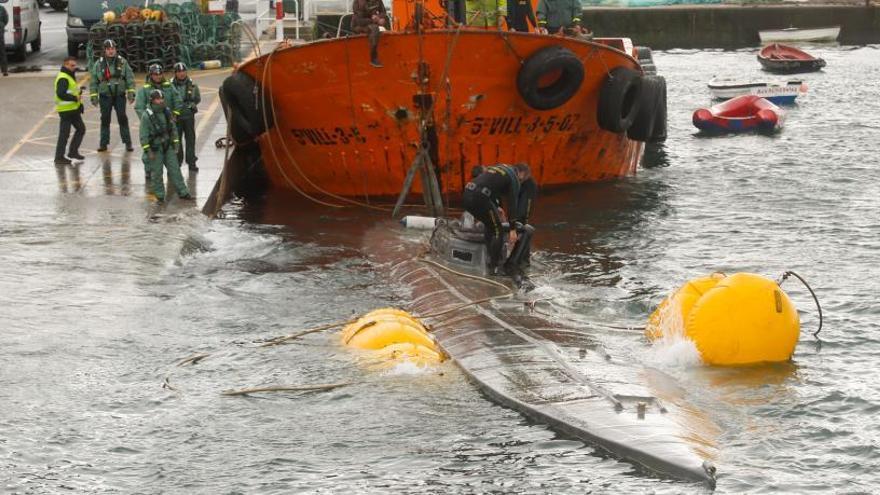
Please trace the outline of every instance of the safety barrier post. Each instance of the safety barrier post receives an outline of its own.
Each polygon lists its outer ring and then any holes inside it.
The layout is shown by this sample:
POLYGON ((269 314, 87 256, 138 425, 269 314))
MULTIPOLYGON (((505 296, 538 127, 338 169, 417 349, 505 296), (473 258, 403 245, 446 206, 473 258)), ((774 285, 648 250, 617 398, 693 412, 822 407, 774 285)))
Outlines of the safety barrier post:
POLYGON ((283 0, 275 0, 276 10, 276 42, 283 42, 283 21, 284 17, 283 4, 283 0))

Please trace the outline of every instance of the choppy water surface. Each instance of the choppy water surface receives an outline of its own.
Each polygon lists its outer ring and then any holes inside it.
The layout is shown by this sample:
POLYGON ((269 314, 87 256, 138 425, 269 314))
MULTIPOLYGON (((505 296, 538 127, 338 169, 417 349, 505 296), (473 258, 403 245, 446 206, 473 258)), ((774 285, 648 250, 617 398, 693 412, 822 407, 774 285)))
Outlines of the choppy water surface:
MULTIPOLYGON (((704 492, 701 486, 652 478, 487 401, 452 364, 428 371, 380 368, 339 347, 335 333, 312 334, 293 345, 256 349, 254 342, 391 304, 405 305, 408 295, 362 252, 364 238, 377 217, 353 211, 335 214, 303 207, 230 206, 227 219, 209 222, 190 212, 150 222, 139 199, 102 196, 100 191, 72 194, 47 188, 35 195, 0 176, 0 300, 4 327, 0 336, 0 491, 27 493, 273 493, 303 492, 444 493, 704 492), (353 384, 331 392, 230 398, 219 395, 222 390, 263 385, 344 382, 353 384), (213 353, 195 366, 176 367, 176 361, 198 353, 213 353)), ((631 354, 676 376, 718 428, 718 493, 872 492, 879 483, 880 352, 876 268, 880 247, 880 172, 878 168, 880 49, 821 47, 814 50, 829 61, 826 72, 802 76, 811 90, 790 112, 783 132, 777 136, 696 137, 689 118, 693 108, 709 104, 705 83, 712 75, 759 73, 753 52, 671 52, 656 54, 656 64, 669 81, 670 137, 661 156, 635 178, 545 196, 539 201, 537 249, 550 270, 538 277, 539 292, 576 319, 637 326, 666 294, 687 279, 713 271, 751 271, 775 277, 785 270, 796 270, 816 288, 826 314, 821 346, 808 334, 818 322, 808 293, 790 281, 785 286, 802 312, 803 335, 792 365, 739 369, 708 369, 694 364, 684 348, 651 349, 638 332, 599 332, 613 352, 631 354)))

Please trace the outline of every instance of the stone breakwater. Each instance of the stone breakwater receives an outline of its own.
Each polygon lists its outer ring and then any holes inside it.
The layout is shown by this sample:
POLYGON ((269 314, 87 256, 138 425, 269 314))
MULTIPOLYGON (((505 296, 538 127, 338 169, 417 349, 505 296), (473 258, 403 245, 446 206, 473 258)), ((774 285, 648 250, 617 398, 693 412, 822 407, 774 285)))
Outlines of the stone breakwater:
POLYGON ((584 10, 584 22, 598 36, 629 36, 637 44, 659 49, 684 48, 740 48, 760 45, 758 31, 790 27, 807 28, 841 25, 840 43, 854 45, 880 43, 880 7, 873 5, 772 5, 750 6, 728 5, 685 5, 681 6, 627 8, 590 7, 584 10))

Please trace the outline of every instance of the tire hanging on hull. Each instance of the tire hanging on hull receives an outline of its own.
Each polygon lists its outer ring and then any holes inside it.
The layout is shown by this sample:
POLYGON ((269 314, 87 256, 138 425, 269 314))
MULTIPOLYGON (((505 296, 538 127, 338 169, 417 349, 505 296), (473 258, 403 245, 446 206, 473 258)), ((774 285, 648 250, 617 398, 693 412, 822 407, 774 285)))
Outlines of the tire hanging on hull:
POLYGON ((666 82, 662 76, 643 76, 642 81, 642 88, 640 96, 639 109, 632 124, 627 131, 627 136, 632 140, 644 142, 651 142, 664 140, 666 136, 666 82))
POLYGON ((584 78, 584 65, 571 50, 561 46, 549 46, 539 50, 525 60, 517 75, 517 88, 524 101, 532 108, 538 110, 550 110, 561 106, 573 97, 580 88, 584 78), (545 78, 552 78, 557 77, 545 86, 541 84, 545 78))
POLYGON ((639 72, 623 66, 612 69, 601 87, 597 109, 597 118, 600 128, 615 133, 625 132, 631 127, 639 111, 641 101, 642 77, 639 72))
POLYGON ((264 98, 260 91, 264 91, 251 77, 242 72, 235 72, 223 81, 220 90, 220 96, 227 122, 230 127, 230 134, 234 142, 238 144, 250 142, 267 130, 266 122, 270 128, 273 124, 272 113, 263 107, 262 101, 271 101, 268 97, 264 98))

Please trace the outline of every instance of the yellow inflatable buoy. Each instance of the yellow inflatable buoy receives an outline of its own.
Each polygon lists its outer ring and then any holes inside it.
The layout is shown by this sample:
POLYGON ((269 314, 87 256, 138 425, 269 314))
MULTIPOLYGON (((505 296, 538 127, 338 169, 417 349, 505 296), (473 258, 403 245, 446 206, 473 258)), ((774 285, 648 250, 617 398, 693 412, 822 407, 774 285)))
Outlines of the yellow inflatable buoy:
POLYGON ((392 308, 383 308, 368 313, 344 328, 341 334, 341 339, 344 345, 361 349, 380 351, 378 355, 387 359, 400 360, 410 360, 422 363, 437 363, 445 360, 445 356, 425 327, 407 312, 392 308))
POLYGON ((663 301, 649 318, 645 333, 649 339, 678 335, 685 336, 694 342, 705 363, 715 365, 733 365, 785 361, 791 358, 800 334, 799 316, 791 301, 775 281, 751 273, 739 273, 728 276, 717 274, 691 280, 663 301))
POLYGON ((102 18, 105 23, 109 24, 114 22, 116 18, 116 14, 112 11, 108 11, 104 13, 102 18))
POLYGON ((418 344, 406 343, 393 344, 376 351, 378 356, 385 361, 408 361, 423 366, 430 365, 442 362, 446 359, 443 354, 439 352, 418 344))

